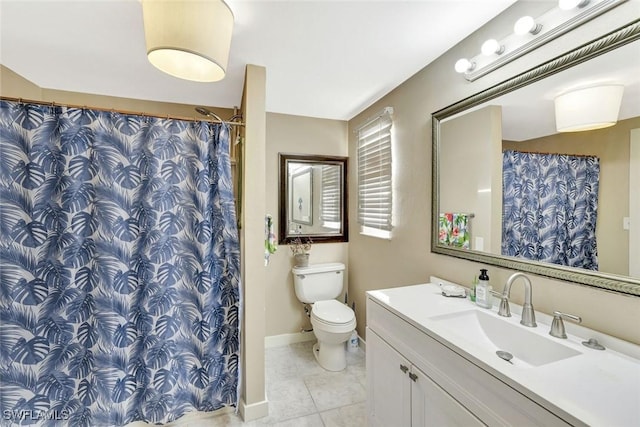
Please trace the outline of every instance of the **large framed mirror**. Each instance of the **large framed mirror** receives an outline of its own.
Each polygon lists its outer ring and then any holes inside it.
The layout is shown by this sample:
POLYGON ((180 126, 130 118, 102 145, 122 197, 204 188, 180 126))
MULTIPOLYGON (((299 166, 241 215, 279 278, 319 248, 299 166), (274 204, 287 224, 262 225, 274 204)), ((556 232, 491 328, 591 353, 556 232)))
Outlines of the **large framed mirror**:
MULTIPOLYGON (((640 21, 636 21, 539 66, 432 114, 433 149, 432 252, 541 275, 632 295, 640 295, 640 21), (563 113, 555 100, 566 94, 605 86, 622 87, 623 94, 617 124, 602 129, 574 132, 558 132, 563 113)), ((606 101, 603 95, 597 95, 595 109, 601 109, 606 101)), ((581 100, 578 104, 585 107, 587 101, 581 100)), ((580 121, 587 115, 581 112, 580 121)))
POLYGON ((279 244, 287 244, 297 238, 309 238, 314 242, 348 242, 347 193, 347 157, 279 153, 279 244))

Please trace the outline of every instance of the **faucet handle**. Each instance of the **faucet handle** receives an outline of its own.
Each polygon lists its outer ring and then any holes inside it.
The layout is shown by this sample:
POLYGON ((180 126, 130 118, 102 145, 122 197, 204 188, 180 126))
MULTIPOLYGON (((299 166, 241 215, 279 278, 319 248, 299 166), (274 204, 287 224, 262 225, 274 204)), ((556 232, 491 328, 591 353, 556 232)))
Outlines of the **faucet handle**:
POLYGON ((500 298, 500 303, 498 313, 498 315, 505 317, 511 317, 510 308, 508 298, 504 293, 500 293, 492 290, 491 293, 495 296, 499 298, 500 298))
POLYGON ((568 319, 576 322, 577 323, 581 323, 582 321, 581 317, 574 315, 561 312, 557 311, 553 311, 553 319, 549 333, 551 336, 559 338, 566 339, 567 337, 564 324, 563 319, 568 319))

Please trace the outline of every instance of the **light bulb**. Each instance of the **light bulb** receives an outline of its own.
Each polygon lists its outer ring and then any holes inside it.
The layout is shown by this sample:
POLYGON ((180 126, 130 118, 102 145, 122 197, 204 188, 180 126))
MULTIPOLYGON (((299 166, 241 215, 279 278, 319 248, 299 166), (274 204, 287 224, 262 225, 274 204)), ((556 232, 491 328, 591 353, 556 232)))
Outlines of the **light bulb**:
POLYGON ((475 67, 475 63, 472 62, 465 58, 461 58, 456 62, 454 67, 456 72, 459 73, 464 73, 473 70, 475 67))
POLYGON ((517 20, 514 26, 514 33, 518 35, 524 35, 528 33, 534 34, 538 34, 542 28, 542 25, 536 23, 534 19, 530 16, 524 16, 517 20))
POLYGON ((481 51, 483 55, 489 56, 495 54, 501 54, 504 50, 504 46, 500 45, 498 41, 495 39, 490 39, 486 41, 482 44, 481 51))

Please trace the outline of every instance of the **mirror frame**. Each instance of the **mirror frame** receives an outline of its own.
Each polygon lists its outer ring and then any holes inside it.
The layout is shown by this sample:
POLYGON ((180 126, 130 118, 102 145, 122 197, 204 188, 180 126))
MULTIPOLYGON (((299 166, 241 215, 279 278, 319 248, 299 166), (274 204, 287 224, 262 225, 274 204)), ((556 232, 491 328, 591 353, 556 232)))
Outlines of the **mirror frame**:
POLYGON ((449 247, 438 243, 438 223, 440 194, 439 185, 440 165, 440 123, 445 119, 527 85, 567 69, 624 45, 640 39, 640 19, 629 24, 520 74, 495 85, 483 91, 459 101, 432 114, 432 209, 431 252, 455 257, 477 262, 531 273, 629 295, 640 296, 640 280, 631 277, 576 268, 481 252, 449 247))
POLYGON ((279 153, 279 231, 278 240, 279 244, 290 244, 296 237, 309 237, 313 243, 325 243, 348 242, 348 217, 347 213, 348 205, 348 187, 347 183, 348 173, 348 157, 337 156, 279 153), (341 167, 342 173, 342 181, 341 228, 340 233, 312 234, 303 234, 292 236, 287 235, 288 186, 288 162, 330 165, 336 165, 341 167))

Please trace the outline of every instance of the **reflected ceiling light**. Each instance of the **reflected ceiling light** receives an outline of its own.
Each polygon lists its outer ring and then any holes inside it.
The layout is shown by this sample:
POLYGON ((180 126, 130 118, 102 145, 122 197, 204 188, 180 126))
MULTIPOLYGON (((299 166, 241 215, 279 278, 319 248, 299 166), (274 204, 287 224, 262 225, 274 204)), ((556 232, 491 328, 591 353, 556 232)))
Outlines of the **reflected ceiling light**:
POLYGON ((488 56, 495 54, 499 54, 504 53, 505 47, 499 43, 496 39, 489 39, 482 44, 481 50, 482 54, 488 56))
POLYGON ((559 8, 563 10, 570 10, 577 7, 583 7, 589 3, 589 0, 559 0, 558 5, 559 8))
POLYGON ((517 20, 514 26, 514 33, 518 35, 524 35, 528 33, 535 35, 539 33, 542 29, 542 25, 536 23, 534 18, 530 16, 524 16, 517 20))
POLYGON ((142 0, 145 35, 148 59, 156 68, 175 77, 200 82, 214 82, 224 78, 227 66, 234 20, 232 11, 223 0, 142 0))
POLYGON ((556 127, 559 132, 570 132, 583 131, 603 128, 615 125, 617 121, 624 89, 623 85, 604 85, 574 90, 560 95, 555 98, 555 105, 556 127))
POLYGON ((463 73, 468 72, 474 69, 475 67, 475 63, 470 61, 469 60, 465 58, 461 58, 456 62, 454 67, 456 72, 459 73, 463 73))

